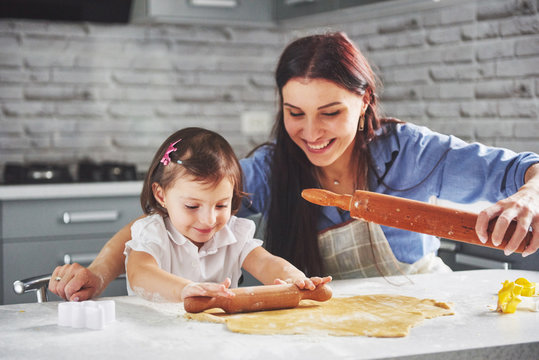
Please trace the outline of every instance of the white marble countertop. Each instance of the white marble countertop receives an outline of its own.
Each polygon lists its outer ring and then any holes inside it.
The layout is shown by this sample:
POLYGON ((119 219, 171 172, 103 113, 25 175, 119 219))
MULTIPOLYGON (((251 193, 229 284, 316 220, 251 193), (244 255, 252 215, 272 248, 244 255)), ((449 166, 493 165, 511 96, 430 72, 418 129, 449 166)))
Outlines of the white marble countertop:
POLYGON ((88 197, 106 197, 140 195, 142 188, 142 181, 123 181, 119 182, 72 183, 56 184, 16 185, 0 185, 0 201, 4 200, 28 200, 73 198, 88 197))
POLYGON ((451 301, 455 304, 456 315, 426 320, 411 330, 406 338, 337 337, 321 335, 248 335, 229 332, 223 324, 200 323, 184 319, 183 303, 152 303, 136 297, 114 297, 116 304, 116 321, 102 330, 75 329, 57 326, 57 302, 38 304, 20 304, 0 306, 0 359, 99 359, 103 358, 126 359, 288 359, 375 359, 399 357, 421 359, 460 359, 464 358, 527 359, 536 358, 539 351, 539 312, 519 311, 513 314, 499 314, 490 309, 496 305, 496 294, 504 280, 513 280, 523 276, 532 281, 539 281, 539 272, 515 270, 477 270, 446 274, 409 276, 413 284, 403 277, 392 277, 391 281, 402 285, 392 285, 382 278, 335 281, 332 285, 336 296, 348 296, 362 294, 389 293, 451 301))

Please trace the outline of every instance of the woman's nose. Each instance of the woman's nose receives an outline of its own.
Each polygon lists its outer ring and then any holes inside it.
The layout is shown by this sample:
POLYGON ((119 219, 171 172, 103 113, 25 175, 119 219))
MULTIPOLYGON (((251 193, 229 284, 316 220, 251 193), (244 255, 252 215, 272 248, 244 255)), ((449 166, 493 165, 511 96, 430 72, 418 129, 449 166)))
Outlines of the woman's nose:
POLYGON ((303 135, 304 139, 310 142, 313 142, 319 139, 321 131, 320 124, 315 120, 317 119, 310 119, 310 118, 305 120, 303 127, 303 135))

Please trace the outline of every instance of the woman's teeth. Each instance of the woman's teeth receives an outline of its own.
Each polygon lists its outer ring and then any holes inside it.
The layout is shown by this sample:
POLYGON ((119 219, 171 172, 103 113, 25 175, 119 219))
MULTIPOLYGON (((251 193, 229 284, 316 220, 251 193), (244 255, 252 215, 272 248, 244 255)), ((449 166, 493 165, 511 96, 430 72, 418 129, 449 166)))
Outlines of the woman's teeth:
POLYGON ((324 148, 329 145, 330 141, 328 141, 317 145, 311 144, 307 144, 308 147, 314 150, 319 150, 324 148))

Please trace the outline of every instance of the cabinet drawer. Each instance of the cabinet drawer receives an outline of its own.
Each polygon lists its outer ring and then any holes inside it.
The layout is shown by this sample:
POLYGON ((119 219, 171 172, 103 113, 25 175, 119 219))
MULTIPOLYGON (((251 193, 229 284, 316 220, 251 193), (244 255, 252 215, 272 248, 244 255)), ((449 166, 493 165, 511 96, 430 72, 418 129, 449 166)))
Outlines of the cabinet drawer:
MULTIPOLYGON (((75 239, 43 241, 28 241, 24 239, 19 242, 11 243, 4 243, 2 247, 3 257, 4 261, 2 265, 3 300, 3 304, 30 302, 36 302, 36 295, 34 291, 27 294, 17 295, 13 290, 13 282, 34 276, 52 273, 55 267, 64 264, 64 258, 66 254, 70 254, 72 258, 87 258, 87 263, 81 262, 81 265, 87 265, 91 260, 92 255, 96 255, 108 239, 108 236, 101 238, 75 239)), ((127 295, 125 280, 120 278, 113 281, 101 296, 127 295)), ((50 301, 59 300, 55 295, 48 293, 50 301)))
POLYGON ((92 198, 66 199, 5 201, 1 203, 2 209, 2 239, 7 239, 37 237, 54 237, 66 235, 78 235, 102 233, 114 233, 142 213, 138 196, 130 196, 128 197, 114 197, 92 198))

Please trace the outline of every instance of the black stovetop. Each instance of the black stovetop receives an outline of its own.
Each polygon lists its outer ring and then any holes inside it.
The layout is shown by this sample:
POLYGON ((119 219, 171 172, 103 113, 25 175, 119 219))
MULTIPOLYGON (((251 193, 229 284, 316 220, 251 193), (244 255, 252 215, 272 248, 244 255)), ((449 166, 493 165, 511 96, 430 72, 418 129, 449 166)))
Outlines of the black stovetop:
POLYGON ((25 164, 17 163, 8 163, 4 166, 2 183, 14 185, 17 184, 39 184, 60 183, 116 181, 129 181, 140 180, 141 175, 137 173, 135 164, 107 161, 99 163, 91 161, 82 161, 75 164, 43 163, 29 163, 25 164))

